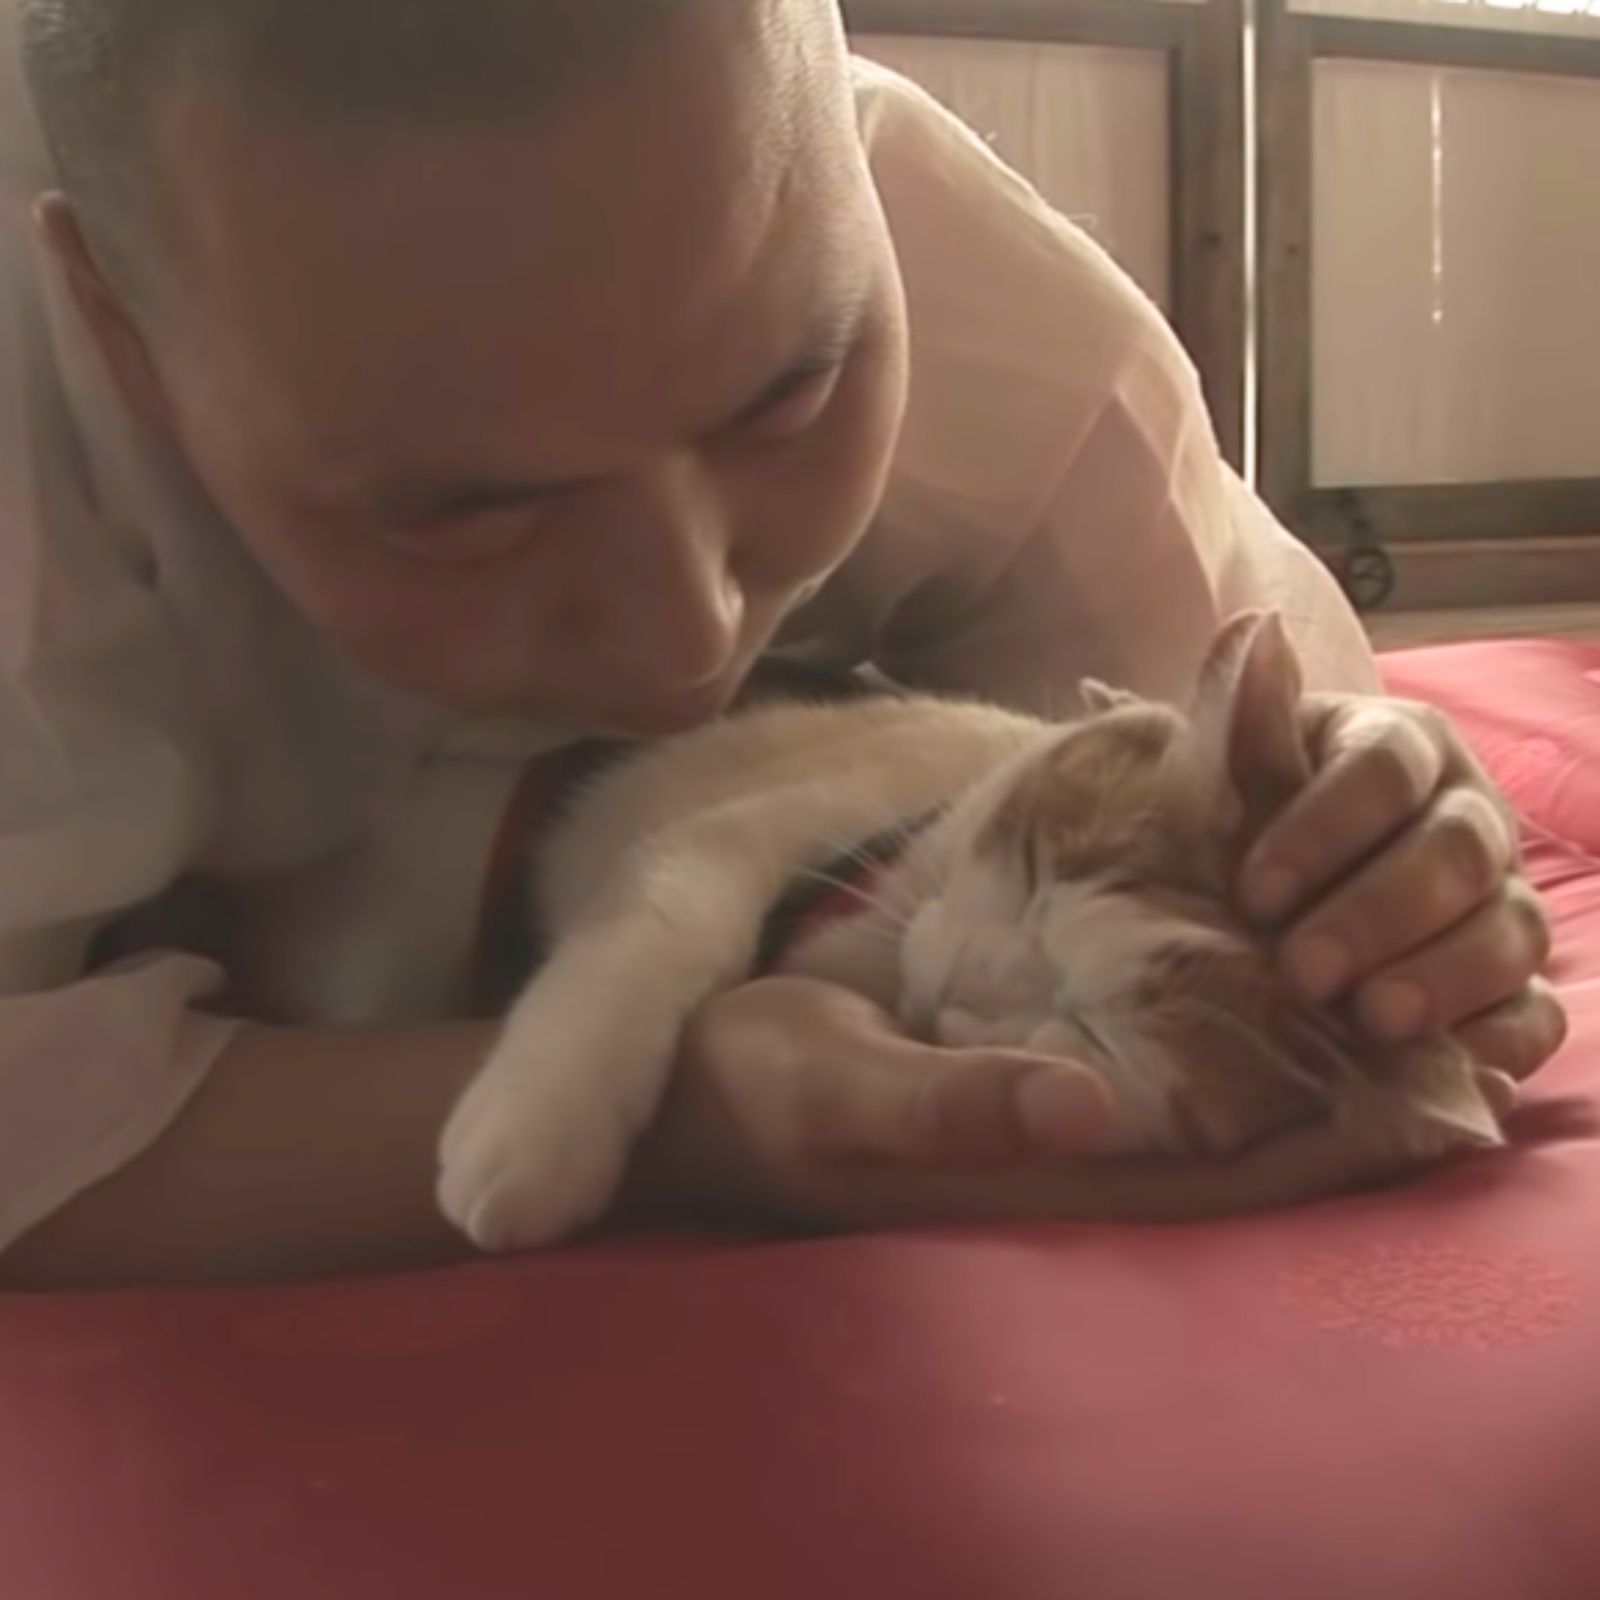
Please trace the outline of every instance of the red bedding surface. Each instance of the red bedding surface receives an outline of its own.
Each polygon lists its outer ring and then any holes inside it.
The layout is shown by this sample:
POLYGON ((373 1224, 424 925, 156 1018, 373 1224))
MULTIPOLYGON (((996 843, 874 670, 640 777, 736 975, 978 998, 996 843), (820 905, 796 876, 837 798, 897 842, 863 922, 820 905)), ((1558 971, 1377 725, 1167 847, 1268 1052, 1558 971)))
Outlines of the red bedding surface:
POLYGON ((1172 1230, 1036 1229, 774 1246, 628 1246, 375 1285, 274 1293, 0 1304, 0 1594, 20 1600, 477 1600, 481 1597, 952 1600, 1365 1600, 1593 1600, 1600 1586, 1600 767, 1600 652, 1551 643, 1423 651, 1390 660, 1392 684, 1457 714, 1527 814, 1532 865, 1562 925, 1558 971, 1575 1015, 1573 1042, 1529 1094, 1510 1153, 1455 1166, 1400 1190, 1227 1225, 1172 1230))

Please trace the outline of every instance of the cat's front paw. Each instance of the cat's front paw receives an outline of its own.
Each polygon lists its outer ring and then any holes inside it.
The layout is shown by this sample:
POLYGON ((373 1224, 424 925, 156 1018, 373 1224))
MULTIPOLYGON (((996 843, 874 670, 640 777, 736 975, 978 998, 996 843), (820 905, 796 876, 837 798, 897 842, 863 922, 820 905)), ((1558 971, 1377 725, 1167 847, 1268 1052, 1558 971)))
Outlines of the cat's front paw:
POLYGON ((444 1215, 480 1249, 493 1254, 552 1245, 599 1221, 613 1203, 625 1173, 636 1128, 600 1078, 543 1076, 521 1055, 502 1046, 459 1103, 443 1134, 437 1198, 444 1215))

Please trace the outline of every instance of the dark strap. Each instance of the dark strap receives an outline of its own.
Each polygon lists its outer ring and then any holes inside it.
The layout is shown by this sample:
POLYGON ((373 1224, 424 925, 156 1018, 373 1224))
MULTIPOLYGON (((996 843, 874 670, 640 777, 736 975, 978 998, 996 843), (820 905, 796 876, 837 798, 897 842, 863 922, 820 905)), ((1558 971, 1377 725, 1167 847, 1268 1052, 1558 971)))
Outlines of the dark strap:
POLYGON ((796 878, 768 915, 758 947, 757 973, 771 973, 805 939, 830 924, 864 914, 879 905, 875 891, 911 845, 947 808, 937 807, 906 825, 872 836, 849 853, 835 858, 822 868, 796 878))
POLYGON ((628 752, 630 746, 595 739, 563 747, 531 760, 525 769, 503 817, 486 868, 473 965, 475 1011, 487 1017, 502 1013, 544 959, 545 951, 533 907, 531 857, 539 835, 554 825, 565 813, 579 789, 628 752))

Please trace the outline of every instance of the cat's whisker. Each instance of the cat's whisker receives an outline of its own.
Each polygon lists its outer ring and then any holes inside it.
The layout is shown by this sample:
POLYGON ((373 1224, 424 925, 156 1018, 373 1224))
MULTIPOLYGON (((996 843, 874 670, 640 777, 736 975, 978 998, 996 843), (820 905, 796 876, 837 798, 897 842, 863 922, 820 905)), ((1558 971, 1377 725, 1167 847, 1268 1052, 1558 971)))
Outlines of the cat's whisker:
MULTIPOLYGON (((858 845, 832 845, 832 860, 860 868, 875 878, 883 870, 883 860, 858 845)), ((855 894, 863 893, 860 883, 852 883, 816 867, 805 867, 801 873, 815 882, 826 882, 855 894)), ((912 904, 907 904, 903 912, 909 917, 912 904)), ((880 899, 887 901, 881 891, 875 891, 880 899)))
MULTIPOLYGON (((908 919, 923 902, 935 894, 940 887, 932 864, 920 858, 910 849, 921 831, 915 819, 908 818, 878 836, 899 845, 889 882, 898 897, 904 899, 904 905, 896 908, 908 919)), ((883 856, 869 851, 858 841, 831 839, 826 841, 836 860, 849 862, 876 873, 884 866, 883 856)))
POLYGON ((1332 1067, 1331 1077, 1340 1080, 1348 1086, 1359 1081, 1362 1075, 1358 1066, 1335 1037, 1331 1037, 1332 1029, 1312 1013, 1297 1019, 1300 1040, 1317 1052, 1325 1064, 1332 1067))
POLYGON ((888 920, 896 936, 903 934, 910 927, 910 917, 905 911, 890 904, 884 897, 845 878, 818 869, 801 868, 798 875, 806 879, 841 891, 860 903, 864 910, 877 912, 888 920))
MULTIPOLYGON (((861 839, 824 835, 821 842, 827 847, 835 860, 849 862, 867 869, 875 869, 882 865, 882 855, 871 851, 861 839)), ((876 836, 893 840, 900 837, 894 829, 876 836)))
POLYGON ((938 895, 944 887, 938 869, 931 863, 907 855, 897 867, 891 882, 896 892, 905 902, 908 913, 938 895))
POLYGON ((943 886, 943 874, 941 868, 930 853, 917 847, 927 830, 927 823, 920 819, 906 819, 900 823, 894 831, 902 846, 899 869, 905 880, 917 893, 920 898, 926 898, 938 892, 943 886))

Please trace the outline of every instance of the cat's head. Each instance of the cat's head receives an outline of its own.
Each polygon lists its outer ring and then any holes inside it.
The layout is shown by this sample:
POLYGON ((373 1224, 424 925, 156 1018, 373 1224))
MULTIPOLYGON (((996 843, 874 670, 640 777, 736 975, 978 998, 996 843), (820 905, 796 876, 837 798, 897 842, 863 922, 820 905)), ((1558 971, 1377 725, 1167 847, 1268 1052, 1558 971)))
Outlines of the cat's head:
POLYGON ((1104 1072, 1113 1088, 1128 1149, 1220 1155, 1321 1115, 1374 1118, 1411 1153, 1423 1157, 1457 1145, 1498 1143, 1498 1127, 1465 1054, 1445 1040, 1389 1051, 1361 1042, 1333 1012, 1301 1003, 1277 969, 1270 941, 1236 912, 1233 892, 1245 851, 1263 824, 1309 780, 1310 764, 1300 727, 1301 673, 1279 619, 1252 614, 1224 629, 1204 664, 1194 702, 1184 710, 1088 685, 1083 719, 1056 731, 968 796, 950 822, 952 846, 937 889, 915 914, 904 944, 904 1019, 921 1034, 948 1045, 1002 1044, 1082 1061, 1104 1072))

